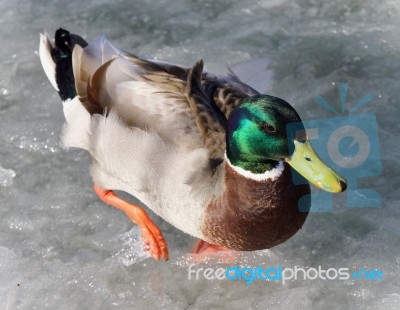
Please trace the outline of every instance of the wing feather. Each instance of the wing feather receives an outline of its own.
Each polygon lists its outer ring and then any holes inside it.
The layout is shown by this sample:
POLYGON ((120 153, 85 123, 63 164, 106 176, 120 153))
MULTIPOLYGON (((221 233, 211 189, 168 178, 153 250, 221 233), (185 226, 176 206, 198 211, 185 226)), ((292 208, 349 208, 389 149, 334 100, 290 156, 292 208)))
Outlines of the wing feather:
POLYGON ((196 123, 205 144, 209 151, 209 157, 213 164, 217 164, 221 162, 225 151, 225 134, 226 118, 205 93, 201 83, 203 67, 203 61, 198 61, 191 69, 188 76, 188 84, 187 89, 188 91, 187 98, 194 115, 196 123))
POLYGON ((238 77, 233 74, 222 78, 203 72, 203 62, 199 61, 191 68, 186 68, 167 63, 140 58, 119 50, 107 41, 103 36, 99 36, 94 42, 83 49, 77 45, 73 52, 73 62, 76 87, 79 98, 87 110, 92 114, 114 110, 124 124, 130 127, 137 127, 145 130, 151 128, 161 137, 179 149, 190 150, 197 148, 207 148, 209 155, 210 165, 213 169, 222 162, 226 146, 225 137, 226 122, 230 112, 246 98, 259 92, 241 82, 238 77))

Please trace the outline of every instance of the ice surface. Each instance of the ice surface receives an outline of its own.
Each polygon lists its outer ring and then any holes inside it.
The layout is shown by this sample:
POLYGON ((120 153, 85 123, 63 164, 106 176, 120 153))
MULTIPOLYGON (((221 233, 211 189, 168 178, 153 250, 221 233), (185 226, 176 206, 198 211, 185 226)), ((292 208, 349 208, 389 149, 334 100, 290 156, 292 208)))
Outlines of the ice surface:
POLYGON ((15 176, 15 172, 14 171, 10 169, 6 169, 0 166, 0 186, 4 187, 9 186, 12 184, 12 181, 15 176))
MULTIPOLYGON (((210 1, 92 0, 88 1, 21 0, 1 2, 0 33, 0 276, 0 309, 11 309, 312 309, 400 309, 400 224, 399 106, 400 56, 400 4, 394 1, 362 0, 315 1, 305 0, 242 1, 238 0, 210 1), (247 286, 244 282, 223 280, 188 280, 187 267, 193 258, 188 254, 195 241, 154 216, 169 242, 171 257, 168 262, 154 262, 138 249, 138 232, 124 215, 100 202, 93 193, 88 169, 90 157, 81 150, 62 150, 58 143, 64 117, 60 101, 42 71, 37 53, 40 32, 45 29, 51 33, 60 26, 91 39, 101 32, 122 48, 159 59, 189 65, 203 57, 208 71, 226 72, 225 66, 253 59, 269 59, 268 68, 274 72, 270 94, 284 98, 294 105, 303 119, 330 118, 332 113, 315 104, 315 97, 321 96, 339 108, 338 83, 349 83, 348 103, 351 107, 367 92, 373 93, 373 101, 360 109, 360 113, 374 113, 378 120, 380 149, 383 171, 381 175, 366 178, 359 183, 380 192, 383 202, 381 208, 347 208, 344 194, 335 198, 332 212, 311 214, 302 230, 287 242, 270 250, 240 254, 237 263, 242 266, 270 265, 378 269, 384 271, 384 281, 359 281, 352 279, 346 281, 298 280, 285 283, 257 281, 247 286)), ((205 264, 212 267, 230 266, 212 258, 205 264)))

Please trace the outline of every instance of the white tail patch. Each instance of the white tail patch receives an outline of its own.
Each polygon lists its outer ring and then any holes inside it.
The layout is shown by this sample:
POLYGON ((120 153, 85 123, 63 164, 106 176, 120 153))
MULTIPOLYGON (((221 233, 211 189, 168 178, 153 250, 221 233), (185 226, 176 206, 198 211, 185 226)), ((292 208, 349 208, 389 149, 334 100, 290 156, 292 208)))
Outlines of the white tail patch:
POLYGON ((41 32, 40 36, 39 55, 42 66, 45 72, 47 77, 54 88, 58 91, 59 91, 58 84, 57 86, 56 79, 56 65, 53 60, 51 55, 51 51, 54 47, 51 43, 47 33, 42 34, 41 32))
POLYGON ((89 145, 91 117, 90 115, 80 102, 77 96, 73 100, 69 99, 63 102, 64 113, 66 121, 63 131, 62 137, 62 141, 63 147, 76 147, 84 149, 89 150, 89 145))

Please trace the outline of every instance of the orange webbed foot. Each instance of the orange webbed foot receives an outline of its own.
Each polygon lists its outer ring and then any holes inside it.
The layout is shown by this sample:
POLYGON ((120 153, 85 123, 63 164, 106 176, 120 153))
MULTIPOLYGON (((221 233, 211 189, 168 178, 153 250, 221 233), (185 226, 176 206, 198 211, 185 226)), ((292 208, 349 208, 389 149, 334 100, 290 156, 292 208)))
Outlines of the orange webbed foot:
POLYGON ((237 252, 218 245, 211 244, 203 240, 198 240, 192 252, 194 254, 198 254, 200 255, 193 258, 196 263, 202 263, 207 261, 211 257, 207 257, 210 255, 213 259, 217 259, 221 262, 228 263, 233 263, 237 257, 236 256, 237 252))
POLYGON ((229 252, 232 251, 228 249, 221 246, 211 244, 203 240, 198 240, 192 252, 194 253, 192 254, 206 254, 220 252, 229 252))
POLYGON ((141 230, 141 236, 144 241, 144 249, 150 253, 154 259, 158 260, 161 258, 167 261, 168 257, 168 251, 167 244, 160 230, 157 226, 151 219, 143 208, 128 202, 119 197, 111 190, 104 189, 95 184, 94 185, 94 190, 101 200, 107 204, 115 207, 125 212, 128 217, 135 223, 138 225, 141 230))
POLYGON ((161 258, 168 261, 168 251, 167 244, 160 230, 156 224, 149 217, 146 212, 144 217, 143 215, 143 220, 142 224, 138 224, 141 230, 141 236, 144 242, 144 249, 150 252, 153 257, 157 260, 161 258))

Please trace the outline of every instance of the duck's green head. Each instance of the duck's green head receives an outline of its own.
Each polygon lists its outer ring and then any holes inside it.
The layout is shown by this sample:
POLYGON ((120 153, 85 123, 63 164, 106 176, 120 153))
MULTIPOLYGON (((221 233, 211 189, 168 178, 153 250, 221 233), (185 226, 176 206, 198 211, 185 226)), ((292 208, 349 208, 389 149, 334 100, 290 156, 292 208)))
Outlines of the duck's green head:
POLYGON ((305 133, 304 127, 295 129, 302 134, 287 133, 287 125, 291 123, 301 123, 300 117, 290 104, 280 98, 264 95, 247 98, 238 108, 234 109, 229 117, 227 125, 227 156, 233 165, 257 174, 264 173, 278 166, 280 161, 288 162, 293 168, 314 185, 330 192, 340 192, 346 189, 346 180, 323 163, 312 148, 305 133))

